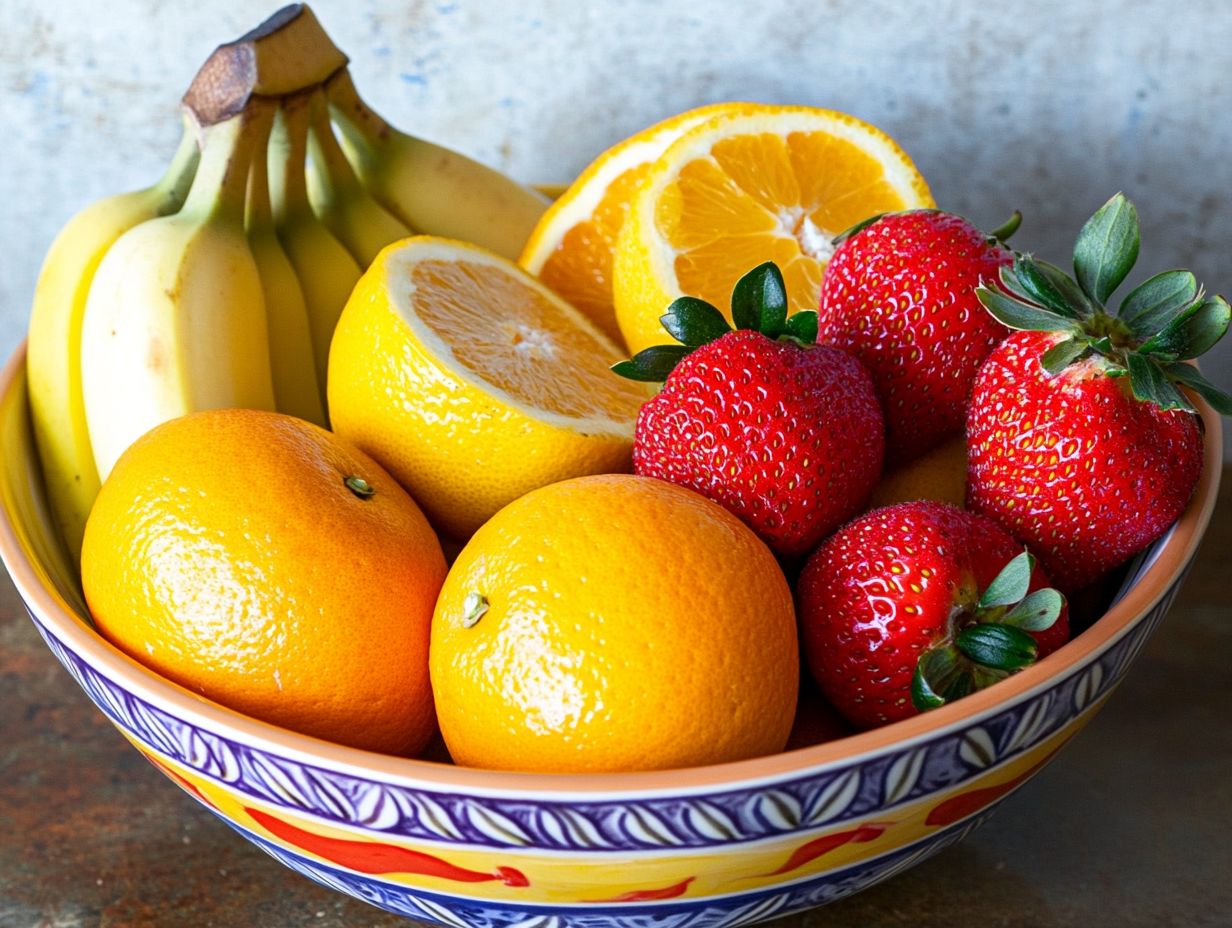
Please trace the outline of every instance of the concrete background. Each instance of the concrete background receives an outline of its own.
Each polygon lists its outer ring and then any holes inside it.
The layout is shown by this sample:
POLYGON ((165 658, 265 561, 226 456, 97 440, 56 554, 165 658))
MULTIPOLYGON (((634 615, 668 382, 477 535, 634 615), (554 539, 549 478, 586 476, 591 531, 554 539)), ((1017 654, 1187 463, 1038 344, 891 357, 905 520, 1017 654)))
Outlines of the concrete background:
MULTIPOLYGON (((1189 266, 1212 291, 1232 293, 1232 4, 1224 0, 996 3, 863 0, 729 2, 676 0, 478 2, 474 0, 316 0, 313 10, 351 59, 357 84, 377 109, 403 128, 463 150, 529 181, 567 181, 599 151, 632 131, 685 108, 725 98, 813 104, 849 111, 880 126, 900 141, 929 180, 939 204, 991 229, 1017 206, 1028 218, 1014 243, 1065 265, 1081 221, 1112 193, 1123 189, 1140 207, 1143 251, 1131 284, 1167 267, 1189 266)), ((178 139, 177 100, 213 46, 240 35, 277 7, 239 1, 65 0, 58 4, 3 0, 0 4, 0 350, 7 355, 22 338, 39 261, 58 228, 74 211, 97 197, 151 183, 178 139)), ((1205 363, 1210 377, 1232 390, 1231 337, 1205 363)))

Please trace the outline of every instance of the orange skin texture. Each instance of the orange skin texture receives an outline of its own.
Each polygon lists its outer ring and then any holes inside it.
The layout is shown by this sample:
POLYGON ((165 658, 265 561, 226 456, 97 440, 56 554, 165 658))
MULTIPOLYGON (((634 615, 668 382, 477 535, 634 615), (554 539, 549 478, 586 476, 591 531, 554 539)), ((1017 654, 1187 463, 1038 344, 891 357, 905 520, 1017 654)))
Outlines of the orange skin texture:
POLYGON ((733 761, 782 751, 791 730, 799 684, 797 638, 791 592, 770 550, 737 518, 696 493, 658 480, 627 475, 604 475, 564 481, 533 492, 506 507, 476 533, 451 568, 433 618, 431 672, 442 733, 455 763, 488 768, 544 772, 613 772, 684 767, 733 761), (465 601, 472 592, 487 598, 489 609, 467 628, 465 601))
POLYGON ((146 434, 122 456, 102 489, 86 527, 81 579, 98 631, 135 660, 197 694, 258 719, 341 744, 399 755, 418 753, 435 731, 427 656, 431 610, 447 569, 439 542, 415 503, 379 465, 329 432, 290 416, 246 410, 215 410, 172 420, 146 434), (357 496, 343 481, 357 475, 375 491, 368 499, 357 496))
POLYGON ((445 243, 453 258, 422 258, 425 236, 388 247, 359 282, 339 319, 331 341, 328 392, 329 419, 335 432, 381 463, 414 496, 436 528, 445 536, 464 541, 501 507, 537 487, 578 475, 630 470, 634 419, 649 394, 645 387, 612 375, 608 368, 625 355, 596 331, 585 331, 579 319, 541 284, 512 265, 493 267, 475 259, 472 246, 445 243), (407 275, 415 289, 415 314, 422 327, 447 340, 452 359, 447 364, 401 312, 407 275), (576 423, 597 413, 612 420, 604 430, 576 423), (544 348, 519 355, 512 347, 519 343, 529 346, 542 341, 544 348), (398 261, 402 253, 422 255, 410 269, 398 261), (531 413, 532 409, 565 417, 555 422, 531 413))

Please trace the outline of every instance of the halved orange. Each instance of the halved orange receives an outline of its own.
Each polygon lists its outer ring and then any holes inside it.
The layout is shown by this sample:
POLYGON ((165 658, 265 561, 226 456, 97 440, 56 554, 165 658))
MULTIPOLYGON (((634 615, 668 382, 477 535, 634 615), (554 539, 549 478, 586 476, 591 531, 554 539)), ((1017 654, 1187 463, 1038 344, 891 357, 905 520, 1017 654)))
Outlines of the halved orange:
POLYGON ((688 110, 638 132, 603 152, 564 190, 537 223, 517 262, 583 313, 606 334, 620 343, 622 335, 616 322, 612 291, 613 248, 628 210, 630 199, 656 159, 687 130, 717 116, 738 112, 750 104, 719 103, 688 110))
POLYGON ((651 395, 645 386, 614 375, 609 368, 625 353, 563 300, 512 262, 472 244, 418 235, 385 247, 359 281, 339 320, 331 345, 328 382, 329 415, 335 432, 375 458, 411 493, 437 528, 453 538, 464 539, 502 506, 538 487, 570 477, 630 469, 635 420, 641 404, 651 395))
POLYGON ((631 352, 671 341, 658 321, 671 301, 684 294, 701 297, 728 313, 731 288, 743 274, 764 261, 775 261, 784 274, 792 312, 817 307, 823 270, 833 250, 832 238, 866 217, 879 213, 934 205, 926 183, 904 151, 884 132, 847 114, 809 107, 744 104, 737 110, 719 115, 687 131, 665 151, 643 178, 618 237, 613 275, 617 321, 631 352))

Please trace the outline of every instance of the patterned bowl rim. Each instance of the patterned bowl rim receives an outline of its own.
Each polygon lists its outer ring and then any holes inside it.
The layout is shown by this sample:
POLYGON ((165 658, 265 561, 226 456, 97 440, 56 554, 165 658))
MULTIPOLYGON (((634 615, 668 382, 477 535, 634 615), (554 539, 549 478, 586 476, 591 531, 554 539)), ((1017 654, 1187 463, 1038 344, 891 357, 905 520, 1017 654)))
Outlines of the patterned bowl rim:
MULTIPOLYGON (((1204 467, 1193 499, 1137 582, 1092 626, 1041 662, 992 687, 925 714, 829 742, 744 761, 672 770, 612 774, 538 774, 484 770, 379 754, 339 745, 262 722, 203 698, 153 673, 106 641, 80 619, 54 586, 44 583, 20 542, 8 507, 0 507, 0 555, 29 610, 65 646, 133 695, 200 727, 288 758, 379 781, 484 796, 530 799, 570 797, 576 799, 690 794, 751 787, 839 768, 968 727, 1044 691, 1084 667, 1131 630, 1176 583, 1196 552, 1212 514, 1222 472, 1221 418, 1204 403, 1198 403, 1205 430, 1204 467)), ((26 347, 23 341, 0 372, 0 397, 7 398, 24 380, 26 347)))

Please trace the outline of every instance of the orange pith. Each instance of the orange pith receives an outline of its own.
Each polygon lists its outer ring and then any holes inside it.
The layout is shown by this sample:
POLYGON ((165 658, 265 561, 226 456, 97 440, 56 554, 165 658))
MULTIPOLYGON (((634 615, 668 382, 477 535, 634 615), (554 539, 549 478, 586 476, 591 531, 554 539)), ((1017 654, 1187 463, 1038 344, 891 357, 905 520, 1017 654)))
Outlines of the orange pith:
POLYGON ((523 269, 475 245, 420 235, 386 247, 358 283, 337 324, 331 346, 328 385, 329 411, 334 430, 381 463, 409 491, 441 533, 462 541, 501 507, 534 488, 573 476, 629 470, 636 414, 650 394, 646 387, 613 375, 609 367, 626 355, 590 322, 523 269))
POLYGON ((264 721, 343 744, 396 754, 418 753, 436 729, 427 670, 428 622, 446 567, 438 541, 415 504, 384 470, 330 433, 291 417, 245 410, 217 410, 173 420, 147 434, 122 456, 103 488, 88 523, 82 561, 83 586, 99 631, 133 658, 193 692, 264 721))
POLYGON ((516 277, 491 273, 490 267, 461 260, 423 260, 411 269, 416 316, 450 347, 454 359, 474 373, 520 401, 547 408, 561 415, 582 418, 599 414, 626 420, 635 417, 646 395, 610 373, 612 350, 582 328, 567 324, 551 301, 516 277), (554 376, 526 378, 524 364, 552 364, 566 358, 571 363, 554 366, 554 376), (497 325, 491 325, 491 314, 516 303, 520 312, 497 325))

